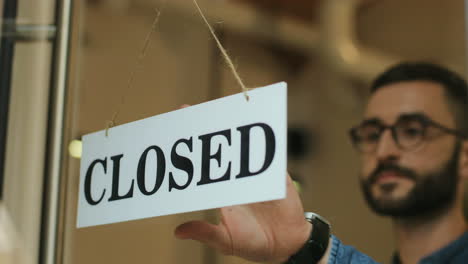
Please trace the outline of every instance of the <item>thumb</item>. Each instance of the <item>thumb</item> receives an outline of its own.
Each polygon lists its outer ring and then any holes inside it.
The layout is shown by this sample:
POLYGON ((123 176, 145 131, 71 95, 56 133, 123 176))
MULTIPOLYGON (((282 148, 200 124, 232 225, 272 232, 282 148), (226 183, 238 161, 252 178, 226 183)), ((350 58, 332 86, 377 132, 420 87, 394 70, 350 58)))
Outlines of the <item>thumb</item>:
POLYGON ((232 255, 233 251, 231 238, 229 233, 227 229, 222 225, 216 225, 201 221, 191 221, 180 225, 176 228, 174 233, 177 238, 182 239, 191 239, 196 240, 209 246, 219 250, 223 253, 226 254, 232 255))

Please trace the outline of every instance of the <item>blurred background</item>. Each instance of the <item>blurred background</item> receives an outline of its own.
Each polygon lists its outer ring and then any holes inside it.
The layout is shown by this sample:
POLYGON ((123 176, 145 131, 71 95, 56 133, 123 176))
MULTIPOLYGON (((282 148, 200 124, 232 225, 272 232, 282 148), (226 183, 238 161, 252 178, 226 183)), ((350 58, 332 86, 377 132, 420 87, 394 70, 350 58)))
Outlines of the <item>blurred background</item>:
MULTIPOLYGON (((121 124, 174 110, 183 104, 197 104, 241 91, 191 0, 43 0, 2 0, 3 16, 0 99, 2 110, 0 133, 0 168, 3 193, 0 204, 0 235, 0 263, 122 264, 127 263, 213 263, 240 264, 249 262, 233 257, 226 257, 193 241, 181 241, 173 238, 174 227, 188 220, 201 219, 217 222, 216 211, 204 211, 80 229, 76 229, 76 219, 80 160, 69 155, 69 143, 87 133, 103 129, 116 111, 121 110, 115 122, 121 124), (140 67, 136 70, 132 87, 127 90, 127 84, 156 13, 156 9, 162 13, 140 67)), ((319 213, 331 221, 333 233, 347 244, 351 244, 381 263, 389 263, 394 244, 390 222, 373 214, 365 205, 358 186, 359 160, 347 137, 347 130, 359 121, 366 102, 369 81, 391 64, 404 60, 424 60, 440 63, 466 77, 465 32, 465 2, 460 0, 197 0, 237 67, 240 75, 248 87, 259 87, 282 81, 288 82, 288 171, 300 183, 305 210, 319 213)))

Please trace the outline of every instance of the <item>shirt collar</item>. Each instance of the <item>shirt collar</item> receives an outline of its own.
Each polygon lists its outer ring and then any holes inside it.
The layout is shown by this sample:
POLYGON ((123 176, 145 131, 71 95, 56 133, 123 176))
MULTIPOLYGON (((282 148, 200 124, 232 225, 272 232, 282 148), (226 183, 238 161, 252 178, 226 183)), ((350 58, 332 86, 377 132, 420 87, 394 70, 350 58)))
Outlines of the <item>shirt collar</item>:
MULTIPOLYGON (((456 240, 452 242, 446 246, 438 250, 432 254, 424 258, 420 262, 420 264, 427 263, 449 263, 451 259, 455 257, 462 252, 468 247, 468 231, 463 234, 456 240)), ((402 264, 399 255, 396 251, 392 258, 392 264, 402 264)))

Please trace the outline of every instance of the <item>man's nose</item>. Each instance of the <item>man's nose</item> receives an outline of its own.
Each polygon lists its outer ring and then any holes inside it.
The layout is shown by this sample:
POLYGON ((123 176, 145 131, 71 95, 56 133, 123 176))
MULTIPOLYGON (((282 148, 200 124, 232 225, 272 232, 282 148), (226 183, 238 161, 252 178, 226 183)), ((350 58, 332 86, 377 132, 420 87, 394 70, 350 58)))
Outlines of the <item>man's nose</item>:
POLYGON ((401 150, 398 146, 396 140, 393 138, 392 133, 390 129, 385 129, 382 133, 379 141, 377 146, 376 153, 377 159, 381 162, 394 162, 398 160, 400 158, 401 150))

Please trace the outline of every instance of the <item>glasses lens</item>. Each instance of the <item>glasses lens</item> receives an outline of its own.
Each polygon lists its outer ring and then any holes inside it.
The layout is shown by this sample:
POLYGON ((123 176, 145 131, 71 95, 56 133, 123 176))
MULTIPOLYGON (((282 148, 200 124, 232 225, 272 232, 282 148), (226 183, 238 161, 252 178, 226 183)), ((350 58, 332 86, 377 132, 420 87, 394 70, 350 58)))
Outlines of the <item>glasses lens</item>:
POLYGON ((364 124, 357 127, 352 130, 352 138, 355 145, 360 151, 367 152, 372 152, 376 147, 379 141, 380 135, 381 135, 382 127, 377 124, 364 124))
POLYGON ((426 130, 426 126, 421 120, 415 119, 408 119, 404 120, 399 120, 395 126, 396 140, 400 147, 404 149, 410 149, 416 147, 424 141, 425 134, 426 130))

